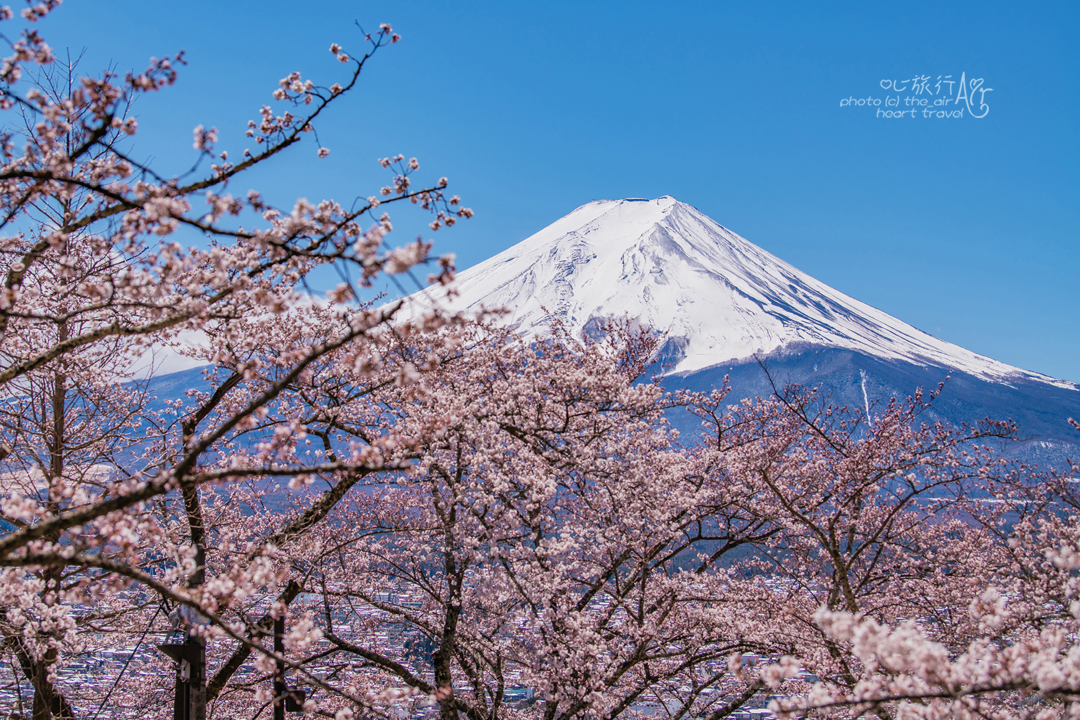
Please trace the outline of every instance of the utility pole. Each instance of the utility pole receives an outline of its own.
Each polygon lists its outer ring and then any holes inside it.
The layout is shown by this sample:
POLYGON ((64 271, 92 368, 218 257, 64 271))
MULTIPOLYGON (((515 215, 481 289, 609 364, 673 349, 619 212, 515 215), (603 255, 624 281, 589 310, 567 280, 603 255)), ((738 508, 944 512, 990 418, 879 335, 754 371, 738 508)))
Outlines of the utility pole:
MULTIPOLYGON (((274 720, 285 720, 285 712, 298 713, 303 712, 303 707, 306 696, 306 691, 294 688, 289 688, 286 682, 285 665, 281 660, 277 660, 273 683, 274 701, 274 720)), ((284 643, 285 621, 283 615, 274 620, 274 652, 280 659, 284 654, 284 643)))
MULTIPOLYGON (((173 720, 205 720, 205 694, 206 688, 205 655, 205 640, 195 632, 190 622, 183 642, 161 644, 157 648, 176 662, 176 675, 173 720)), ((175 620, 179 623, 182 619, 195 613, 183 611, 188 609, 182 606, 176 614, 175 620)))
MULTIPOLYGON (((285 681, 285 668, 283 662, 279 659, 276 663, 276 669, 273 686, 274 696, 274 720, 285 720, 285 696, 287 687, 285 681)), ((284 652, 283 636, 285 631, 285 623, 283 614, 274 620, 274 650, 278 657, 282 657, 284 652)))

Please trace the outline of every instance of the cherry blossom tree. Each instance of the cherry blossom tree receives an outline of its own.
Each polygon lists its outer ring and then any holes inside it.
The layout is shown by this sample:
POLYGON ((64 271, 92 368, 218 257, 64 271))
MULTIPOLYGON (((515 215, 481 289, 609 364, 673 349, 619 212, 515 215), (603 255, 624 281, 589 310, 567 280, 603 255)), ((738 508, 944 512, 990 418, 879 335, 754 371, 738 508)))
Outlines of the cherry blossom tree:
MULTIPOLYGON (((116 480, 116 471, 130 464, 124 460, 137 456, 140 415, 148 397, 144 382, 116 383, 139 358, 122 338, 75 350, 10 382, 0 413, 0 422, 9 452, 5 465, 4 492, 14 502, 6 507, 2 518, 14 528, 27 529, 33 525, 35 512, 56 515, 88 502, 91 496, 105 491, 116 480)), ((73 582, 71 570, 56 563, 31 572, 30 585, 38 587, 30 607, 16 594, 5 598, 4 607, 22 604, 20 615, 9 614, 3 626, 4 645, 32 682, 35 718, 49 708, 56 717, 72 717, 71 700, 54 689, 50 671, 62 651, 71 654, 72 646, 62 642, 63 631, 96 623, 100 616, 87 612, 76 618, 61 616, 51 607, 73 582)), ((60 311, 56 324, 37 323, 4 347, 13 354, 79 333, 84 326, 80 319, 69 319, 60 311)), ((66 304, 72 293, 59 293, 48 284, 57 280, 57 268, 51 267, 45 274, 31 273, 23 282, 46 298, 66 304)), ((83 257, 67 276, 78 283, 80 273, 95 273, 110 263, 110 258, 83 257)), ((77 646, 80 653, 93 652, 90 636, 82 634, 77 646)), ((42 270, 52 259, 45 258, 37 269, 42 270)), ((56 543, 60 537, 55 533, 46 539, 56 543)))
POLYGON ((382 484, 349 506, 348 521, 304 537, 312 580, 320 585, 311 611, 319 613, 331 664, 356 684, 388 684, 436 705, 441 717, 493 718, 533 710, 551 718, 625 714, 639 703, 682 704, 682 714, 716 705, 716 698, 741 684, 726 667, 727 654, 752 647, 737 616, 722 606, 724 574, 710 572, 724 552, 755 536, 755 519, 730 515, 724 525, 706 521, 708 509, 723 507, 722 490, 709 485, 675 442, 677 434, 667 428, 661 412, 670 401, 657 386, 634 384, 655 352, 655 339, 622 327, 597 343, 581 344, 560 333, 534 346, 495 331, 469 339, 469 352, 455 362, 440 364, 420 395, 411 387, 397 391, 410 396, 391 404, 420 442, 414 465, 392 484, 382 484), (434 436, 422 428, 442 427, 434 436))
POLYGON ((768 577, 776 632, 770 645, 786 659, 762 672, 773 680, 773 710, 781 716, 982 717, 1075 717, 1078 712, 1077 578, 1076 491, 1071 478, 1042 474, 1003 458, 994 437, 1011 437, 1016 430, 1001 422, 960 428, 917 422, 930 403, 917 395, 905 403, 893 402, 865 428, 860 417, 815 401, 815 391, 789 390, 762 404, 751 405, 715 424, 717 435, 739 447, 717 460, 745 482, 758 511, 782 524, 749 566, 757 583, 768 577))
MULTIPOLYGON (((217 147, 217 129, 195 128, 193 144, 200 162, 187 174, 173 177, 132 158, 126 150, 139 125, 129 110, 138 97, 173 84, 183 55, 154 60, 144 72, 80 77, 58 63, 36 26, 60 3, 51 0, 25 8, 19 21, 4 7, 0 18, 19 38, 3 35, 11 50, 0 69, 0 108, 10 116, 0 136, 0 263, 0 394, 4 433, 0 547, 4 644, 33 686, 33 717, 75 716, 72 696, 58 689, 56 670, 93 639, 155 617, 162 601, 186 620, 208 618, 209 626, 187 628, 202 655, 206 637, 219 632, 254 646, 243 623, 221 617, 234 599, 265 585, 275 571, 267 559, 273 545, 254 550, 244 563, 209 574, 208 542, 229 542, 206 515, 224 495, 209 487, 270 477, 320 477, 331 483, 394 466, 377 449, 393 437, 371 437, 367 446, 341 449, 332 462, 289 455, 287 390, 336 351, 360 354, 400 306, 353 306, 331 335, 305 336, 285 318, 304 302, 303 283, 313 269, 330 263, 344 278, 331 297, 347 302, 381 273, 405 273, 428 258, 430 242, 393 249, 384 240, 393 227, 384 205, 409 203, 433 214, 433 231, 472 215, 444 191, 445 177, 425 187, 412 185, 420 163, 400 155, 378 161, 393 175, 388 186, 350 204, 299 201, 291 208, 274 208, 252 189, 239 199, 230 192, 256 167, 268 164, 293 147, 309 147, 319 118, 356 86, 368 58, 400 38, 386 25, 364 38, 365 54, 354 57, 335 44, 330 50, 345 69, 342 79, 326 88, 293 72, 282 79, 272 98, 245 130, 250 147, 232 156, 217 147), (170 408, 149 408, 145 385, 127 384, 141 359, 193 332, 208 337, 216 370, 210 392, 170 408), (289 347, 261 366, 245 333, 280 316, 277 339, 289 347), (242 452, 230 452, 264 429, 270 434, 242 452), (104 628, 91 620, 102 612, 120 623, 104 628)), ((195 679, 193 706, 203 713, 206 684, 195 679)), ((452 263, 444 258, 433 280, 447 282, 452 276, 452 263)), ((442 323, 437 312, 418 320, 431 328, 442 323)))

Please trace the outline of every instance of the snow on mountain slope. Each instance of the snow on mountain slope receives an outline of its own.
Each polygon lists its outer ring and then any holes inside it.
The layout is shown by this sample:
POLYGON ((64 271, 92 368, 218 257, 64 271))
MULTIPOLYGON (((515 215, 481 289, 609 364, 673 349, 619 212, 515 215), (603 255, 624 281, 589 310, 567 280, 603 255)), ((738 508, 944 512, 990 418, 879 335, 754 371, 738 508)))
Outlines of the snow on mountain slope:
POLYGON ((454 310, 504 307, 511 311, 506 320, 528 334, 540 333, 555 316, 579 334, 595 319, 627 316, 668 336, 666 353, 677 361, 672 373, 687 374, 726 362, 770 354, 796 343, 851 349, 886 359, 959 370, 987 380, 1006 383, 1024 378, 1076 390, 1080 386, 1011 367, 943 341, 833 289, 738 236, 690 206, 667 196, 652 200, 605 200, 588 203, 522 242, 458 275, 456 286, 460 294, 447 304, 454 310))

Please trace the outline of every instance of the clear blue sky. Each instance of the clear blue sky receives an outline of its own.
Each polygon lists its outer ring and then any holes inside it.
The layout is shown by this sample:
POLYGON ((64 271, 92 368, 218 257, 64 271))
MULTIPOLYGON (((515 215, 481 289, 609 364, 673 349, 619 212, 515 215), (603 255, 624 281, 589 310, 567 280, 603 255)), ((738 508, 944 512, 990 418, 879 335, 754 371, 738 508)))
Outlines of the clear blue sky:
MULTIPOLYGON (((824 282, 946 340, 1020 367, 1080 382, 1080 2, 729 3, 557 2, 296 2, 68 0, 42 27, 54 48, 88 49, 82 67, 142 68, 147 58, 186 49, 189 62, 177 86, 140 106, 139 151, 180 172, 191 158, 191 127, 200 123, 221 129, 223 147, 241 150, 243 128, 282 77, 294 68, 330 85, 342 72, 326 49, 333 42, 362 47, 355 20, 370 28, 389 21, 404 40, 377 55, 347 107, 318 128, 332 156, 320 162, 308 148, 258 180, 274 199, 367 196, 385 180, 374 158, 399 152, 419 157, 428 177, 446 175, 477 217, 436 237, 438 251, 457 253, 460 267, 476 264, 594 198, 674 196, 824 282), (840 106, 841 98, 885 97, 880 82, 960 74, 983 79, 989 113, 981 119, 876 118, 874 109, 840 106)), ((418 230, 399 218, 402 243, 418 230)))

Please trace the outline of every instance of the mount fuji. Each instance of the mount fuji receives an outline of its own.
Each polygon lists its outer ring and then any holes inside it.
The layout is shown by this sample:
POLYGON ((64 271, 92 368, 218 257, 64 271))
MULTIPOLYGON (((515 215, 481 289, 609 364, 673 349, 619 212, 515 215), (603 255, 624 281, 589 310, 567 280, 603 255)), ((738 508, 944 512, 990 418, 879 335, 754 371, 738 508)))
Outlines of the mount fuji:
POLYGON ((458 274, 455 297, 446 300, 429 290, 412 297, 415 302, 436 302, 451 310, 508 309, 502 320, 527 336, 542 335, 555 319, 578 336, 596 331, 601 321, 625 316, 666 336, 660 355, 666 386, 703 388, 719 385, 728 375, 736 397, 767 393, 771 382, 760 367, 765 363, 776 381, 827 386, 836 401, 871 408, 873 400, 908 395, 917 387, 931 387, 951 376, 934 411, 949 420, 974 422, 987 416, 1018 421, 1031 454, 1059 456, 1062 444, 1080 448, 1080 436, 1068 426, 1067 417, 1080 417, 1080 385, 1012 367, 932 336, 828 286, 742 238, 689 205, 667 196, 652 200, 606 200, 590 202, 509 249, 458 274))

